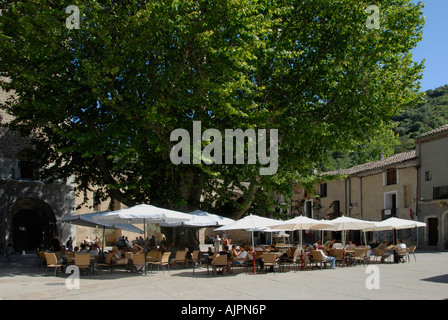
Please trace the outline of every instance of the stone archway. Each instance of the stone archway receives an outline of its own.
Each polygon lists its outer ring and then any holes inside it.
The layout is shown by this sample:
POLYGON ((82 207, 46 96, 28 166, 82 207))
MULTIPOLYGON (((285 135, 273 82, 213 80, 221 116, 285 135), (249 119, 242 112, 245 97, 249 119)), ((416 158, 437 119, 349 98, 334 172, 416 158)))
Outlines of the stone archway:
POLYGON ((15 202, 8 210, 8 224, 10 242, 16 251, 29 250, 33 250, 37 248, 49 248, 52 239, 56 231, 56 220, 54 212, 48 204, 40 199, 32 198, 24 198, 15 202))

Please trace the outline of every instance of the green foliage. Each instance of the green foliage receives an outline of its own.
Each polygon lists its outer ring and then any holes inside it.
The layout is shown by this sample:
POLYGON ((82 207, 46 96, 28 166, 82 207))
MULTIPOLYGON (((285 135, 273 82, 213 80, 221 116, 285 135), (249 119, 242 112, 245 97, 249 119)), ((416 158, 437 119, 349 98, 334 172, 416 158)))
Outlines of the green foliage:
POLYGON ((398 115, 392 118, 393 128, 388 131, 386 135, 377 135, 366 144, 357 146, 357 148, 350 152, 333 152, 326 163, 321 165, 322 171, 329 171, 341 168, 348 168, 360 164, 376 160, 382 155, 386 157, 398 153, 414 149, 415 147, 415 139, 422 134, 443 125, 448 124, 448 85, 446 85, 435 89, 426 91, 424 102, 414 107, 407 109, 398 115))
POLYGON ((366 8, 372 1, 346 0, 331 1, 315 0, 219 0, 121 1, 111 0, 61 1, 37 0, 0 3, 3 13, 0 19, 0 72, 12 80, 0 82, 2 89, 15 91, 17 99, 1 106, 16 117, 10 128, 34 134, 37 153, 48 178, 67 178, 75 174, 81 191, 94 184, 102 187, 103 194, 128 204, 147 202, 183 209, 212 206, 236 218, 254 209, 262 215, 273 202, 269 195, 274 191, 287 195, 294 183, 312 181, 317 167, 332 153, 353 151, 360 145, 370 143, 375 149, 390 138, 390 118, 419 102, 418 81, 421 77, 422 65, 413 63, 410 52, 420 40, 424 21, 421 5, 414 5, 408 0, 376 0, 381 12, 380 30, 368 29, 366 8), (259 165, 173 165, 168 157, 171 147, 170 132, 182 127, 192 133, 192 120, 201 120, 202 128, 231 129, 279 129, 279 165, 277 175, 259 176, 259 165), (80 30, 65 28, 67 5, 79 5, 81 15, 80 30), (243 197, 235 197, 235 190, 243 191, 243 197))
POLYGON ((415 138, 424 133, 448 123, 448 85, 446 85, 435 89, 426 91, 425 101, 414 108, 408 109, 393 119, 397 124, 395 131, 399 138, 400 143, 395 150, 396 153, 406 151, 415 148, 415 138))

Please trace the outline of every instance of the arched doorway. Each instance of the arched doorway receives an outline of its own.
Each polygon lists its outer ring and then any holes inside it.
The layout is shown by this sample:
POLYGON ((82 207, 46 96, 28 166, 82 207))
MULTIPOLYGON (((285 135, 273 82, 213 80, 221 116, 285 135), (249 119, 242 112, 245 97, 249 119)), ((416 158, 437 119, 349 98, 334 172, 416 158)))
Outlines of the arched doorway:
POLYGON ((21 210, 14 215, 13 222, 13 241, 15 250, 18 251, 34 249, 41 247, 43 239, 43 231, 42 218, 37 212, 29 210, 21 210))
POLYGON ((37 248, 49 248, 52 238, 56 231, 56 220, 52 209, 48 204, 41 200, 33 198, 26 198, 18 201, 12 205, 9 212, 10 220, 10 239, 12 239, 12 243, 15 250, 20 252, 23 250, 34 250, 37 248))

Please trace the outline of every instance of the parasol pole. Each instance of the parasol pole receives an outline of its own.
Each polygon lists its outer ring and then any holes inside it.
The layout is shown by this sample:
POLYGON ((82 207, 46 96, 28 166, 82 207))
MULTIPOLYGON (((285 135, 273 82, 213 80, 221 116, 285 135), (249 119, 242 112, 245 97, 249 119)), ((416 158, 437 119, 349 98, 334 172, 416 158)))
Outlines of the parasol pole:
POLYGON ((251 231, 252 236, 252 240, 253 256, 253 274, 256 274, 256 265, 255 261, 256 257, 255 253, 254 238, 254 231, 251 231))
POLYGON ((144 239, 143 243, 144 247, 144 264, 145 272, 145 276, 147 276, 147 254, 146 237, 146 227, 145 218, 143 219, 144 229, 144 239))
POLYGON ((105 234, 105 230, 106 226, 104 225, 103 224, 103 229, 102 244, 102 252, 104 255, 104 250, 105 234))
POLYGON ((304 270, 304 258, 303 251, 302 249, 300 255, 301 253, 301 270, 304 270))

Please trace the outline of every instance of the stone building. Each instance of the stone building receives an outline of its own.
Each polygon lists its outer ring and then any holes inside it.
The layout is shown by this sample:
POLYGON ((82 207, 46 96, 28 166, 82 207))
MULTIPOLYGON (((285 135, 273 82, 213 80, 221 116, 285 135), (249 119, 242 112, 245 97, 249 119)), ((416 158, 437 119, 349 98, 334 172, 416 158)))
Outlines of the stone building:
MULTIPOLYGON (((327 219, 333 219, 342 215, 364 220, 379 221, 392 217, 404 219, 417 219, 417 183, 418 161, 415 149, 382 159, 349 168, 325 173, 329 175, 337 175, 345 178, 322 182, 317 189, 322 216, 327 219)), ((406 231, 400 231, 400 235, 409 244, 416 244, 419 239, 415 229, 406 231)), ((350 232, 356 242, 361 236, 359 232, 350 232)), ((368 240, 376 240, 373 233, 368 233, 368 240)))
MULTIPOLYGON (((68 215, 89 213, 95 211, 122 209, 122 204, 108 201, 101 202, 95 201, 95 192, 88 192, 85 205, 81 205, 84 201, 84 196, 76 195, 73 181, 61 181, 57 183, 45 183, 39 179, 39 164, 28 156, 26 150, 30 145, 32 139, 28 136, 24 136, 5 127, 0 127, 0 244, 6 245, 11 244, 16 251, 33 250, 39 247, 49 248, 53 236, 58 234, 63 244, 71 236, 74 241, 74 245, 79 245, 88 235, 91 240, 97 236, 101 239, 102 229, 76 226, 61 222, 61 218, 68 215)), ((140 234, 118 230, 108 230, 106 234, 106 243, 114 243, 122 235, 127 236, 132 240, 140 234)), ((13 119, 4 110, 0 110, 0 123, 5 124, 13 119)), ((6 92, 0 90, 0 102, 5 101, 9 97, 6 92)))
POLYGON ((426 245, 440 249, 448 249, 448 124, 430 131, 420 136, 416 140, 416 150, 419 161, 418 182, 418 206, 419 220, 426 223, 427 227, 424 233, 424 239, 426 245))
MULTIPOLYGON (((39 170, 37 164, 27 156, 25 151, 30 145, 30 137, 23 137, 19 133, 0 126, 0 242, 6 245, 11 243, 16 251, 33 250, 40 246, 48 247, 50 242, 54 235, 64 233, 69 235, 71 227, 59 224, 61 216, 72 214, 74 208, 75 198, 73 187, 70 183, 62 183, 47 184, 38 179, 39 170)), ((11 116, 0 109, 0 123, 4 124, 12 120, 11 116)), ((0 90, 0 101, 5 101, 8 97, 7 93, 0 90)))

